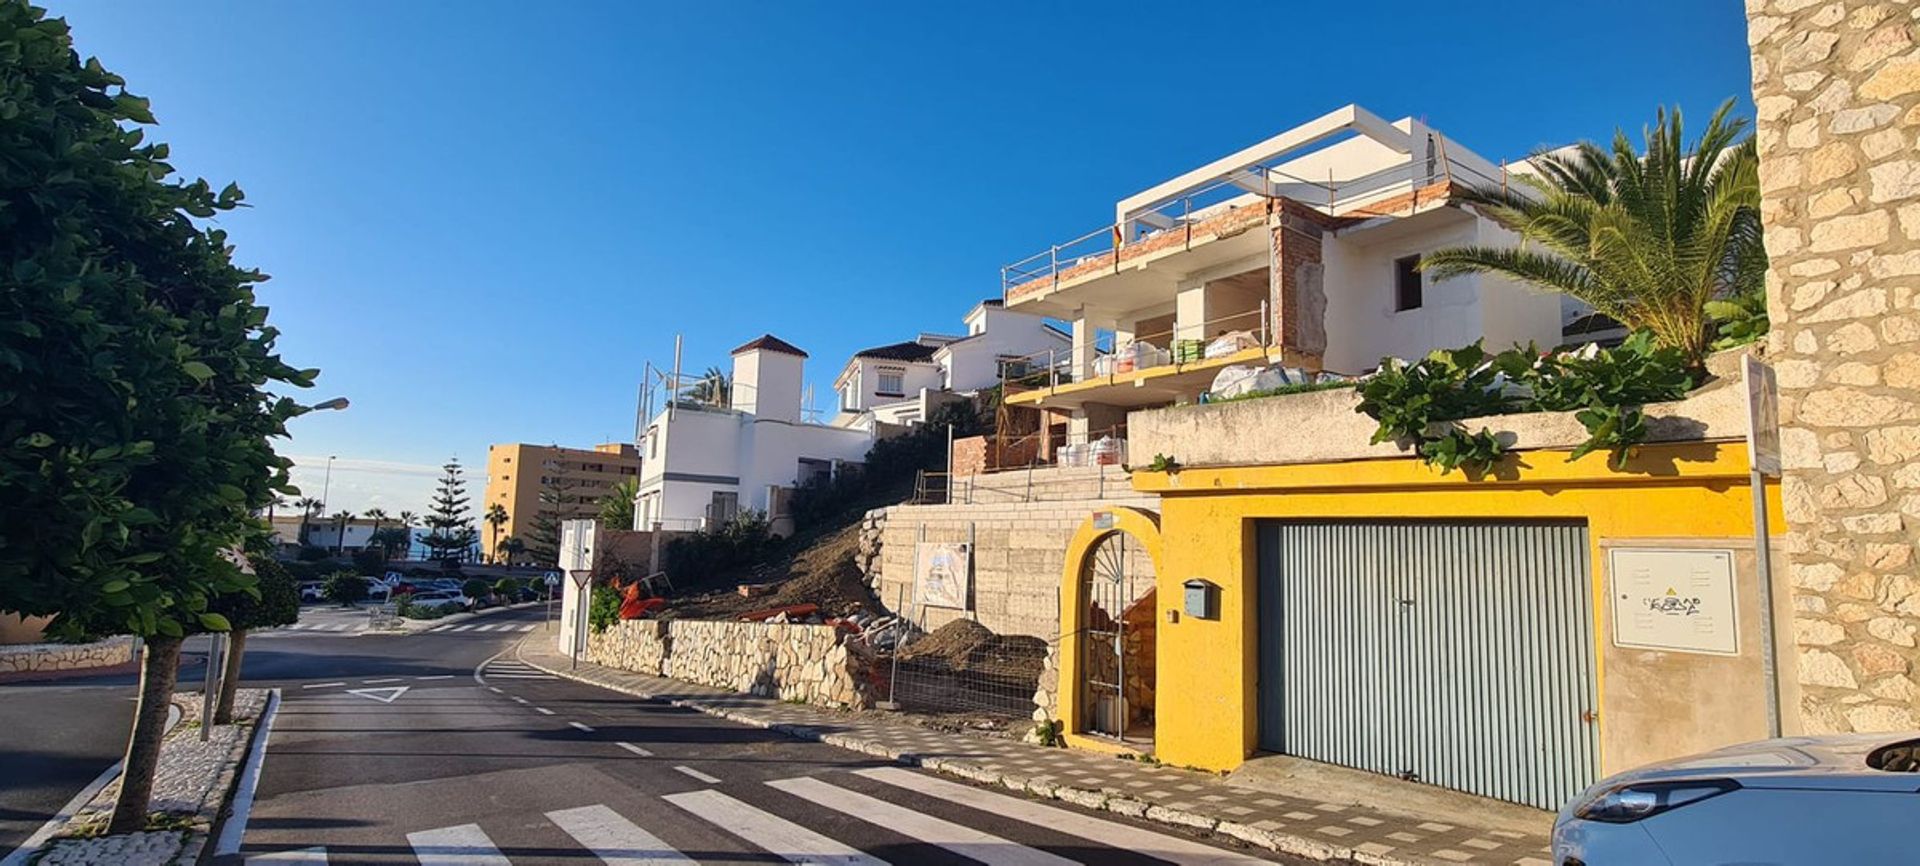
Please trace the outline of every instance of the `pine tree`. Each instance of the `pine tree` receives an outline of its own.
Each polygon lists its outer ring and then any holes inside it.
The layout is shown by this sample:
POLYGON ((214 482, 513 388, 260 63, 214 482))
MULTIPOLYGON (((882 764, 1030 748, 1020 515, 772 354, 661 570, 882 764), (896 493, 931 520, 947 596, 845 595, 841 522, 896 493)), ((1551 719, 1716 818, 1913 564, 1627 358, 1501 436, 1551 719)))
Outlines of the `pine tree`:
POLYGON ((526 546, 526 550, 538 564, 552 566, 557 565, 562 521, 572 516, 580 497, 572 493, 578 482, 568 474, 564 461, 553 460, 546 463, 543 470, 536 514, 530 523, 526 546))
POLYGON ((430 532, 420 541, 430 550, 430 558, 438 560, 454 559, 463 561, 476 541, 478 534, 468 513, 468 498, 465 492, 466 483, 459 460, 455 456, 443 468, 443 474, 430 511, 423 521, 430 532))

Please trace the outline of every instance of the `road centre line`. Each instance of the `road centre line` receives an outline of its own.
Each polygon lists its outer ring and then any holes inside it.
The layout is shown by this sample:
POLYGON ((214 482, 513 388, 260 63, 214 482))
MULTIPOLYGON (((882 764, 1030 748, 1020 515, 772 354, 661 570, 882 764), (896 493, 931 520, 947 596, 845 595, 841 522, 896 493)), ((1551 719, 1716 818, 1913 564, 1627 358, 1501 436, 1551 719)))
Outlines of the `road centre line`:
POLYGON ((332 682, 314 683, 301 685, 303 689, 311 689, 335 687, 344 686, 348 684, 344 681, 334 681, 332 682))

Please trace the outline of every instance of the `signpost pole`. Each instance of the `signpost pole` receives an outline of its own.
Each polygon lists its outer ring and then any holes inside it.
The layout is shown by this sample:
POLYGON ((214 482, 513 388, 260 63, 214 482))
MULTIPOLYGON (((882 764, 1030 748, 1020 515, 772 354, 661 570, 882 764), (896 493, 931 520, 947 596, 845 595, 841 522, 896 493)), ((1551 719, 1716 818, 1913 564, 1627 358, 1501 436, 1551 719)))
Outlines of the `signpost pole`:
POLYGON ((1753 505, 1756 572, 1760 596, 1759 601, 1763 674, 1767 690, 1767 717, 1769 737, 1779 738, 1782 734, 1774 612, 1774 598, 1771 565, 1768 512, 1765 481, 1769 475, 1777 477, 1782 472, 1777 413, 1777 391, 1773 368, 1749 355, 1743 359, 1743 376, 1747 394, 1749 430, 1747 438, 1750 468, 1750 493, 1753 505))
POLYGON ((222 641, 225 635, 217 634, 209 634, 209 642, 204 679, 201 717, 200 722, 199 738, 203 743, 209 740, 213 717, 215 696, 219 688, 219 672, 222 666, 222 641))

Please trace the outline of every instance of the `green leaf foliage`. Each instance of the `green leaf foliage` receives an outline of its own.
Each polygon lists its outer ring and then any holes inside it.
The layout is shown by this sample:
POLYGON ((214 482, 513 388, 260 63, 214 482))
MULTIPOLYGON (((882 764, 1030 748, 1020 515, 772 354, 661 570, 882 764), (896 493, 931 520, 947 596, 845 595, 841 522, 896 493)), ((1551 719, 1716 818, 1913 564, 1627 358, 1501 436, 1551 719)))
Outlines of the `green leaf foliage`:
POLYGON ((350 571, 338 571, 327 577, 322 586, 322 593, 328 600, 344 605, 350 605, 365 600, 369 593, 368 580, 350 571))
POLYGON ((256 575, 256 582, 252 592, 234 593, 217 597, 211 607, 212 611, 225 617, 234 630, 251 630, 293 625, 299 618, 299 595, 297 583, 288 568, 267 556, 250 557, 250 564, 256 575))
POLYGON ((1461 349, 1436 351, 1415 364, 1385 358, 1376 374, 1356 386, 1362 398, 1356 410, 1378 421, 1372 442, 1396 441, 1410 446, 1430 464, 1447 471, 1460 468, 1481 472, 1500 458, 1503 446, 1490 431, 1468 432, 1462 420, 1519 412, 1572 411, 1590 436, 1572 451, 1573 460, 1599 449, 1608 451, 1616 468, 1622 466, 1632 447, 1647 439, 1643 404, 1682 399, 1695 384, 1686 355, 1678 348, 1659 345, 1651 332, 1637 331, 1616 348, 1587 347, 1574 352, 1544 353, 1531 346, 1488 355, 1478 343, 1461 349))
POLYGON ((288 463, 270 445, 302 407, 268 389, 304 385, 312 377, 282 361, 253 289, 265 276, 236 264, 226 234, 203 221, 243 205, 237 186, 216 194, 207 182, 176 177, 164 144, 148 143, 141 125, 155 122, 147 100, 127 92, 124 80, 76 53, 65 23, 20 0, 0 0, 0 611, 54 616, 48 631, 57 638, 91 634, 184 635, 221 619, 204 615, 219 596, 246 592, 255 582, 224 555, 263 528, 249 516, 288 486, 288 463))

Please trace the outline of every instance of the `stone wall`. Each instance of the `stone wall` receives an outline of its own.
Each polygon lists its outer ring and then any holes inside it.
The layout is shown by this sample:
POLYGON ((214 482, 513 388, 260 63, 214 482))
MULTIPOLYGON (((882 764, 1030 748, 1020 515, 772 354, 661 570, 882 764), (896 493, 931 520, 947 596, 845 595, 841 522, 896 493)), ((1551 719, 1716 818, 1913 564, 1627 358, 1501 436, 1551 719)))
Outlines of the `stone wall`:
POLYGON ((1770 357, 1777 367, 1786 470, 1781 493, 1790 529, 1789 550, 1804 725, 1809 732, 1920 728, 1914 672, 1920 596, 1913 557, 1920 530, 1920 152, 1920 52, 1914 44, 1920 9, 1911 3, 1858 0, 1747 0, 1766 240, 1769 256, 1770 357))
POLYGON ((914 612, 917 625, 930 631, 955 619, 970 618, 997 634, 1033 636, 1053 642, 1060 628, 1060 584, 1068 543, 1077 529, 1094 511, 1124 506, 1158 510, 1158 497, 1134 493, 1130 487, 1108 486, 1115 498, 997 504, 897 506, 887 509, 880 534, 877 566, 866 573, 882 605, 896 613, 911 607, 917 542, 974 542, 973 598, 970 610, 930 608, 914 612))
POLYGON ((85 644, 27 644, 0 646, 0 675, 19 673, 76 670, 110 667, 133 662, 135 640, 129 636, 85 644))
POLYGON ((586 659, 597 664, 765 696, 823 706, 864 708, 872 704, 865 661, 846 646, 833 626, 778 623, 678 620, 625 620, 589 637, 586 659))

